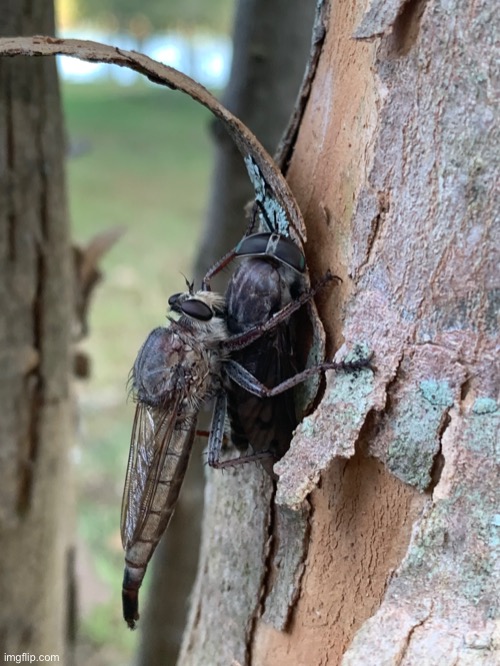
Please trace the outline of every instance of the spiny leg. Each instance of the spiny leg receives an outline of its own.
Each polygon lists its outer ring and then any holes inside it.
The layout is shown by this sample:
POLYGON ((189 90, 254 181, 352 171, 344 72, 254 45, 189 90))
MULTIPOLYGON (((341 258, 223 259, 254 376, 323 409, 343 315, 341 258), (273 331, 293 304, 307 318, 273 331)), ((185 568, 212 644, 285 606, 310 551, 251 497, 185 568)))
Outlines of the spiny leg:
POLYGON ((263 335, 267 332, 275 328, 285 321, 296 311, 313 298, 318 291, 331 281, 338 278, 328 271, 322 279, 312 287, 297 298, 289 303, 266 321, 253 326, 242 333, 232 336, 223 342, 223 347, 229 351, 235 351, 244 348, 263 335))
POLYGON ((363 359, 356 359, 352 361, 334 362, 326 362, 300 372, 272 388, 268 388, 259 381, 247 370, 241 365, 235 361, 229 359, 225 364, 225 371, 230 379, 250 393, 261 398, 267 398, 276 396, 294 387, 319 373, 327 370, 331 370, 351 372, 365 368, 371 368, 370 361, 372 357, 367 357, 363 359))
MULTIPOLYGON (((202 290, 210 291, 210 283, 211 279, 229 265, 238 255, 237 251, 241 241, 233 248, 214 264, 209 269, 203 279, 201 286, 202 290)), ((248 225, 243 238, 252 233, 255 223, 255 208, 254 210, 252 218, 248 225)))

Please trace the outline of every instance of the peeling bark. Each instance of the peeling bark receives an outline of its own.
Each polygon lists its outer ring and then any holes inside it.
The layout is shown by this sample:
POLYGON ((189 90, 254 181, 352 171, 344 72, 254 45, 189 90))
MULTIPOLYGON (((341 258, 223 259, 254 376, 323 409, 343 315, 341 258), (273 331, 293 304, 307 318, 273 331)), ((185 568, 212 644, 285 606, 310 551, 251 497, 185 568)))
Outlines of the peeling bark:
MULTIPOLYGON (((311 543, 302 589, 289 638, 262 628, 260 663, 281 663, 278 653, 301 660, 300 642, 315 634, 307 628, 311 616, 326 603, 335 619, 326 619, 327 640, 309 643, 308 663, 383 664, 496 664, 499 646, 496 625, 499 581, 497 524, 498 488, 498 357, 496 347, 498 300, 498 129, 492 93, 494 51, 491 42, 498 27, 493 3, 401 3, 371 3, 364 17, 347 3, 336 3, 306 114, 303 120, 288 177, 306 219, 312 268, 329 256, 345 282, 337 292, 345 318, 340 330, 336 310, 327 305, 323 311, 334 340, 341 336, 348 347, 365 340, 375 355, 376 374, 345 391, 342 378, 332 376, 319 409, 299 429, 290 451, 281 463, 277 500, 292 506, 308 493, 321 475, 324 485, 312 494, 313 509, 311 543), (390 505, 401 528, 392 534, 377 520, 351 542, 354 552, 337 562, 339 581, 326 591, 313 579, 317 565, 314 524, 326 520, 318 510, 326 482, 342 463, 348 471, 357 459, 364 468, 373 463, 366 456, 374 456, 385 464, 386 486, 370 510, 385 519, 390 505), (378 575, 387 580, 371 600, 367 592, 373 579, 373 551, 364 550, 382 534, 386 537, 377 545, 378 575), (347 632, 344 624, 354 601, 351 591, 360 551, 365 553, 355 612, 347 632), (330 243, 330 251, 320 255, 315 248, 330 243), (352 455, 347 463, 334 462, 336 457, 352 455), (332 598, 339 593, 338 616, 332 598), (403 560, 388 556, 389 547, 403 560), (364 42, 346 39, 353 33, 364 42)), ((330 542, 322 535, 321 555, 332 551, 338 532, 330 542)), ((338 520, 338 505, 328 508, 329 520, 338 520)), ((347 477, 337 493, 350 491, 347 477)), ((370 491, 368 483, 359 489, 362 496, 370 491)))

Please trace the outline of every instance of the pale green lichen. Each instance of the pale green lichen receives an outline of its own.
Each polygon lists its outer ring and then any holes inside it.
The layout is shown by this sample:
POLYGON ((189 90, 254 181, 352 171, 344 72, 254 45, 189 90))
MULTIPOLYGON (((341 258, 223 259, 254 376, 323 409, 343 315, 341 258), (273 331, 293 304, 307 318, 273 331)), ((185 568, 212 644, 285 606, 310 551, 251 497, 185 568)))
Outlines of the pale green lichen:
POLYGON ((439 450, 440 444, 440 430, 446 413, 453 403, 453 393, 448 383, 442 380, 428 379, 420 382, 418 393, 409 395, 399 404, 391 424, 393 434, 387 454, 387 465, 391 472, 400 479, 422 491, 428 488, 431 482, 431 473, 435 457, 439 450))
POLYGON ((472 408, 473 413, 480 415, 482 414, 493 413, 498 410, 498 405, 494 399, 487 397, 480 397, 476 399, 472 408))
POLYGON ((498 433, 500 417, 500 413, 496 410, 478 411, 475 408, 478 400, 486 401, 490 399, 485 398, 476 400, 471 412, 469 436, 467 442, 467 446, 475 455, 484 457, 486 460, 500 464, 500 448, 498 444, 498 433))
POLYGON ((290 236, 289 228, 290 224, 283 206, 279 203, 275 196, 271 195, 269 188, 258 166, 250 155, 246 155, 244 160, 249 176, 255 191, 255 199, 261 204, 273 226, 273 230, 285 236, 290 236))
POLYGON ((450 407, 453 405, 454 400, 453 393, 447 381, 431 379, 429 380, 421 380, 419 387, 424 398, 433 405, 437 406, 450 407))

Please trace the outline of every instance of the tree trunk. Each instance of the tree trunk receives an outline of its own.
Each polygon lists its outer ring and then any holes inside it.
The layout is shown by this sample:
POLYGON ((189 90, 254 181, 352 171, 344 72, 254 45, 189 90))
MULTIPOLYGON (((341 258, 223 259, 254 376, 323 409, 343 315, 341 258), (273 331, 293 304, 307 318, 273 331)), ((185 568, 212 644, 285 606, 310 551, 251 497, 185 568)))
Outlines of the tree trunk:
MULTIPOLYGON (((234 50, 231 77, 224 95, 224 105, 239 117, 256 135, 271 153, 275 150, 295 102, 309 52, 315 5, 298 0, 238 0, 233 37, 234 50)), ((139 662, 150 666, 175 663, 186 621, 190 593, 195 577, 199 551, 204 481, 204 458, 201 453, 203 442, 199 441, 194 450, 175 514, 153 560, 151 588, 140 625, 142 631, 139 662)), ((215 164, 205 231, 195 268, 195 277, 198 284, 209 267, 235 244, 243 234, 247 224, 244 208, 253 195, 253 190, 239 152, 219 122, 214 121, 212 125, 216 142, 215 164)), ((200 427, 209 427, 207 419, 200 427)))
MULTIPOLYGON (((0 655, 57 654, 61 663, 69 664, 72 657, 67 643, 73 626, 68 614, 68 573, 72 560, 68 526, 72 518, 68 465, 73 415, 69 381, 70 376, 71 268, 63 169, 64 142, 56 66, 53 59, 0 59, 0 272, 0 377, 0 494, 0 545, 2 565, 0 580, 0 655)), ((54 34, 53 2, 21 3, 12 0, 2 3, 0 35, 54 34)))
POLYGON ((255 467, 208 473, 201 558, 191 614, 180 663, 188 664, 493 664, 498 657, 498 634, 494 634, 500 583, 498 567, 498 421, 495 337, 498 331, 498 200, 498 127, 492 94, 494 63, 495 7, 493 2, 372 2, 367 8, 343 0, 332 5, 324 44, 287 175, 308 224, 308 261, 314 279, 331 267, 344 283, 319 301, 333 350, 365 342, 374 353, 374 372, 330 376, 321 406, 299 428, 288 455, 274 468, 280 475, 275 497, 270 481, 255 467))

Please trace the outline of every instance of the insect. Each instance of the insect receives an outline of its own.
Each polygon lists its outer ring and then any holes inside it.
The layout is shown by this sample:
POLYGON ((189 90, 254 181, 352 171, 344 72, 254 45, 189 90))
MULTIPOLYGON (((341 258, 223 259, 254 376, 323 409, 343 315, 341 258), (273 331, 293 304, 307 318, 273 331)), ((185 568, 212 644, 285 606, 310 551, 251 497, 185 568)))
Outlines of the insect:
MULTIPOLYGON (((205 278, 205 283, 234 257, 245 257, 230 279, 226 294, 226 320, 229 334, 234 335, 240 334, 269 320, 273 315, 298 298, 307 288, 304 274, 305 268, 305 256, 292 240, 273 231, 245 235, 235 249, 214 266, 205 278)), ((274 477, 273 464, 287 452, 294 430, 299 422, 294 395, 291 389, 273 397, 259 397, 231 380, 227 388, 227 407, 232 442, 239 451, 244 452, 251 448, 254 454, 261 454, 260 463, 269 474, 274 477)), ((288 319, 245 348, 233 352, 231 358, 265 386, 272 387, 294 376, 303 368, 296 352, 296 312, 288 319)), ((260 207, 265 225, 269 230, 274 228, 264 209, 260 207)), ((259 206, 255 206, 254 212, 259 212, 259 206)))
POLYGON ((133 427, 122 506, 121 525, 122 542, 126 552, 123 586, 123 613, 129 627, 134 629, 138 614, 138 592, 149 560, 172 515, 184 476, 195 433, 196 419, 201 403, 219 392, 222 357, 224 353, 219 344, 228 337, 223 314, 224 299, 208 291, 192 294, 191 287, 187 296, 176 294, 169 300, 172 310, 181 313, 178 321, 171 319, 169 327, 159 327, 152 331, 139 351, 132 373, 132 388, 137 404, 133 427))
MULTIPOLYGON (((242 261, 230 280, 226 294, 227 316, 227 326, 230 334, 242 334, 251 327, 262 323, 299 297, 306 290, 302 273, 282 263, 280 259, 250 256, 242 261)), ((273 466, 287 451, 298 421, 293 389, 289 389, 273 397, 259 397, 233 382, 228 391, 228 413, 232 442, 239 451, 244 452, 250 447, 254 453, 268 453, 259 463, 274 477, 273 466)), ((296 326, 297 313, 293 313, 288 319, 248 346, 233 353, 232 358, 266 386, 275 386, 296 375, 302 368, 297 353, 296 326)))
MULTIPOLYGON (((195 433, 198 412, 202 403, 213 400, 214 406, 208 445, 208 464, 214 467, 222 467, 229 463, 219 461, 224 431, 228 395, 236 389, 261 400, 274 399, 321 370, 339 368, 339 364, 329 363, 291 375, 269 389, 252 374, 248 355, 245 368, 238 360, 238 354, 250 349, 269 333, 279 330, 299 308, 311 299, 316 290, 306 289, 293 298, 289 284, 284 299, 281 284, 276 292, 279 307, 276 312, 266 311, 266 321, 259 316, 255 323, 244 322, 243 330, 230 333, 225 299, 204 287, 195 293, 191 284, 188 292, 175 294, 169 298, 170 309, 180 315, 177 320, 169 318, 169 326, 153 329, 139 352, 132 371, 132 390, 137 403, 122 505, 121 525, 122 541, 126 554, 122 596, 124 618, 130 628, 134 628, 138 617, 138 593, 149 561, 172 515, 184 476, 195 433)), ((249 235, 236 250, 236 254, 257 253, 255 244, 270 243, 268 259, 282 262, 287 250, 295 255, 291 242, 268 235, 249 235)), ((254 448, 254 453, 243 460, 260 460, 281 454, 277 443, 272 443, 268 450, 263 446, 254 448)))

